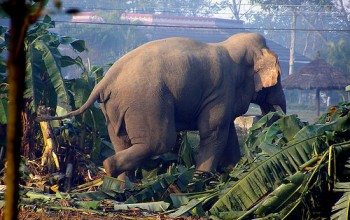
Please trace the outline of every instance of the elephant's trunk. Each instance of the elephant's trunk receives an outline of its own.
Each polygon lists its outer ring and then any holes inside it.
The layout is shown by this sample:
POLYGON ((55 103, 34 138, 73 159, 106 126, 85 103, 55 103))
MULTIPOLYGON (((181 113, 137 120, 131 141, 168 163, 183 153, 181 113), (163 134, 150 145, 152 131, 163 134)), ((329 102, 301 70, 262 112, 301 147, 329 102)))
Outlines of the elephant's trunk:
POLYGON ((286 114, 286 110, 285 106, 277 105, 263 104, 265 105, 260 105, 260 110, 261 108, 262 115, 265 115, 270 112, 274 112, 279 111, 283 113, 284 114, 286 114))
POLYGON ((273 105, 273 107, 275 111, 279 111, 283 113, 284 114, 286 114, 286 110, 284 108, 284 111, 280 105, 273 105))
POLYGON ((273 107, 276 111, 280 111, 284 113, 285 115, 287 112, 287 106, 285 96, 283 92, 283 90, 279 93, 277 93, 279 98, 277 98, 277 100, 274 104, 273 102, 273 107))

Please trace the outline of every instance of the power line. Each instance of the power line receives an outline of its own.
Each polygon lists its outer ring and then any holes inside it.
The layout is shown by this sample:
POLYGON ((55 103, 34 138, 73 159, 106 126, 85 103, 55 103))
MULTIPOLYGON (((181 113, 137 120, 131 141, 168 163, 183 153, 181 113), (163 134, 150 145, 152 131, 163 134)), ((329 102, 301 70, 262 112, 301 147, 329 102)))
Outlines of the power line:
MULTIPOLYGON (((254 4, 250 3, 240 3, 242 4, 237 4, 237 6, 248 6, 255 7, 253 6, 279 7, 334 7, 338 5, 334 4, 281 4, 263 3, 258 3, 254 4)), ((182 9, 188 7, 186 8, 190 8, 191 7, 187 4, 186 3, 182 4, 184 2, 176 2, 176 5, 182 7, 178 7, 182 9), (185 6, 187 7, 184 7, 185 6)), ((216 3, 212 4, 205 4, 201 3, 198 7, 202 6, 204 7, 216 5, 216 3)), ((158 8, 156 7, 147 7, 150 8, 158 8)), ((74 7, 82 7, 80 6, 75 6, 74 4, 74 7)), ((158 5, 163 6, 162 4, 158 4, 158 5)), ((67 3, 64 3, 64 5, 67 5, 67 3)), ((97 2, 93 3, 96 4, 96 3, 97 2)), ((172 4, 167 4, 170 5, 172 4)))
MULTIPOLYGON (((62 21, 56 20, 55 22, 59 23, 88 25, 96 25, 117 26, 122 26, 141 27, 145 27, 166 28, 173 28, 194 29, 199 29, 220 30, 246 30, 265 31, 290 31, 293 29, 289 28, 275 28, 243 27, 218 27, 186 26, 172 25, 168 25, 136 24, 117 23, 105 22, 80 22, 62 21)), ((299 28, 294 29, 297 31, 308 32, 349 32, 350 34, 350 30, 338 29, 313 29, 299 28)))
MULTIPOLYGON (((166 13, 177 14, 180 13, 175 10, 185 9, 191 9, 189 8, 184 8, 178 7, 180 8, 173 8, 165 10, 161 9, 153 8, 137 9, 127 8, 129 9, 123 8, 109 8, 95 7, 93 8, 84 8, 84 10, 94 11, 98 10, 99 11, 114 11, 125 12, 127 13, 128 11, 136 13, 139 12, 143 12, 150 11, 158 13, 166 13)), ((319 11, 301 10, 297 10, 299 11, 294 11, 296 12, 310 14, 317 14, 335 16, 345 16, 338 11, 319 11), (335 14, 341 14, 339 15, 333 15, 335 14)), ((246 13, 242 12, 241 15, 246 14, 250 15, 254 15, 261 14, 261 12, 253 13, 246 13)), ((220 12, 220 14, 232 15, 232 13, 220 12)), ((198 14, 206 14, 203 12, 198 12, 198 14)), ((279 16, 291 16, 289 15, 283 15, 279 14, 279 16)))

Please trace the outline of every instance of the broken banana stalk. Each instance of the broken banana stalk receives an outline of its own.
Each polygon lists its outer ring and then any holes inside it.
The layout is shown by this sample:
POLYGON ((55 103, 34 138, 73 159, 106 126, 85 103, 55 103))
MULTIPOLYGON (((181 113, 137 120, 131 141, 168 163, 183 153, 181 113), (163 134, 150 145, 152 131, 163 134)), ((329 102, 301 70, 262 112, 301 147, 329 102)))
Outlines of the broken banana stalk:
POLYGON ((47 165, 50 167, 52 167, 52 160, 58 171, 60 168, 58 158, 54 150, 56 147, 55 141, 53 139, 53 133, 51 125, 50 126, 49 122, 43 121, 44 122, 40 122, 40 125, 43 136, 44 144, 44 149, 42 157, 41 164, 42 166, 47 165))

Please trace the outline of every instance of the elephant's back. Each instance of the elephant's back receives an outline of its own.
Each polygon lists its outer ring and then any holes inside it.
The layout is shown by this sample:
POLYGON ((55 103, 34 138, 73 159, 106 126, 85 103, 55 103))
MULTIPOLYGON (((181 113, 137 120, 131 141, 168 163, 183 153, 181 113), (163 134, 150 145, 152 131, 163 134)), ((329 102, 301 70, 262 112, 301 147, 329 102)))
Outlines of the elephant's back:
POLYGON ((174 37, 176 38, 169 38, 153 41, 145 44, 131 51, 118 60, 111 68, 111 76, 123 78, 123 81, 130 81, 138 84, 153 83, 149 81, 155 81, 159 80, 168 81, 184 80, 188 77, 187 73, 196 74, 203 73, 203 71, 193 71, 193 68, 201 69, 210 61, 206 60, 208 52, 212 46, 187 38, 174 37), (173 79, 174 76, 177 79, 173 79))
POLYGON ((202 43, 186 38, 169 38, 148 43, 128 53, 114 64, 109 71, 108 82, 113 91, 123 103, 120 105, 127 105, 134 104, 135 100, 142 101, 144 106, 153 99, 171 99, 170 101, 174 103, 176 118, 182 122, 190 121, 197 117, 205 101, 216 89, 218 93, 223 90, 219 88, 225 80, 225 71, 229 70, 226 51, 219 47, 202 43))

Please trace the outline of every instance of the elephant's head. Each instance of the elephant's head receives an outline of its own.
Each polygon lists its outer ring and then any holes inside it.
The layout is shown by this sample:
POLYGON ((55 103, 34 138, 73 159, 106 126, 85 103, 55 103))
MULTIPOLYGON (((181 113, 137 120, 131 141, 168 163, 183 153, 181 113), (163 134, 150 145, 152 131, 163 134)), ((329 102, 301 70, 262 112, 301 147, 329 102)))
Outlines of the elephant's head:
POLYGON ((286 114, 286 102, 281 83, 281 70, 277 55, 267 47, 265 38, 259 34, 251 33, 245 33, 241 34, 235 35, 230 39, 230 43, 236 47, 233 48, 239 48, 244 51, 246 64, 248 68, 248 72, 251 78, 254 82, 255 91, 251 102, 259 105, 263 114, 273 111, 281 110, 286 114), (239 41, 239 44, 235 43, 239 41))
POLYGON ((256 33, 240 33, 232 36, 222 44, 227 50, 231 57, 233 61, 237 63, 247 71, 251 77, 251 73, 254 72, 254 79, 255 92, 258 92, 264 88, 270 87, 276 85, 281 71, 279 64, 277 55, 275 53, 268 49, 265 38, 261 35, 256 33))
POLYGON ((254 51, 253 60, 254 84, 256 93, 253 98, 252 103, 255 103, 259 105, 263 115, 271 111, 282 111, 286 114, 286 102, 285 97, 281 83, 281 70, 278 59, 277 55, 266 47, 266 43, 263 38, 262 44, 262 48, 257 47, 254 51))
POLYGON ((253 61, 254 63, 254 75, 255 91, 258 92, 264 88, 267 88, 276 85, 278 81, 278 77, 280 76, 281 72, 280 66, 279 64, 277 55, 273 52, 266 48, 263 48, 259 50, 255 50, 254 55, 253 61))
POLYGON ((281 111, 285 113, 286 113, 286 101, 285 97, 281 83, 280 75, 277 80, 277 84, 273 86, 267 87, 262 89, 257 93, 253 99, 252 103, 258 104, 259 105, 263 115, 267 114, 268 112, 275 111, 281 111))

